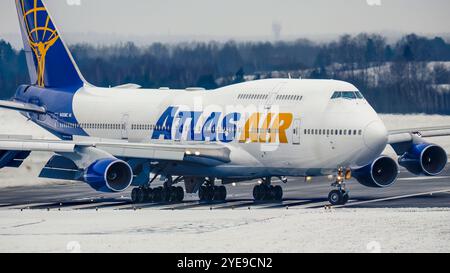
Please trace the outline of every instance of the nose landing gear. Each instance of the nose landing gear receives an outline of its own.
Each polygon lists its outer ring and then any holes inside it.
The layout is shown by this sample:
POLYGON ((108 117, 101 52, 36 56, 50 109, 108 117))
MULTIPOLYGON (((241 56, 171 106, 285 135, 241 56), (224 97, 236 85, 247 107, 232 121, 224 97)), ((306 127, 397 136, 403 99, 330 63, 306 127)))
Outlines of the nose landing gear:
POLYGON ((331 191, 328 196, 328 201, 329 201, 331 205, 345 205, 349 200, 349 192, 346 188, 346 185, 345 180, 347 180, 351 179, 351 170, 347 169, 344 175, 344 172, 343 168, 339 168, 338 173, 336 180, 331 186, 337 188, 337 189, 331 191))

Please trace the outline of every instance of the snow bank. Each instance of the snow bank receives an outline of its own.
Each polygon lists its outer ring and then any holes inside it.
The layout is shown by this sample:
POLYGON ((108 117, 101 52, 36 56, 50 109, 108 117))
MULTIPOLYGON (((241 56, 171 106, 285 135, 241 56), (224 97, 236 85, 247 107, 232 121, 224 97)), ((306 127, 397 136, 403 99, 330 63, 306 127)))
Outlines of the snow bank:
POLYGON ((194 210, 172 211, 147 210, 137 211, 50 211, 0 211, 0 230, 0 252, 65 252, 74 248, 83 252, 255 252, 427 252, 450 252, 450 246, 450 209, 346 209, 329 211, 319 210, 291 210, 194 210))

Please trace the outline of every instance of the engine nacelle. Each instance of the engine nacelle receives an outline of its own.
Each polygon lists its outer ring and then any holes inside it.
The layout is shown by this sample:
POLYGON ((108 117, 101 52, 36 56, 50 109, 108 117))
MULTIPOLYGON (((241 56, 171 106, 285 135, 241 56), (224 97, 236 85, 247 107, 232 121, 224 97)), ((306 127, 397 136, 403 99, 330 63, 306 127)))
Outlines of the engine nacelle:
POLYGON ((93 163, 85 170, 84 177, 84 181, 97 191, 106 192, 121 192, 126 190, 131 184, 133 180, 133 173, 132 169, 129 164, 123 161, 113 158, 109 158, 107 159, 98 160, 93 163))
POLYGON ((4 168, 5 167, 11 167, 16 168, 20 167, 23 162, 30 154, 30 152, 14 151, 8 151, 0 150, 0 169, 4 168))
POLYGON ((413 144, 409 150, 402 156, 398 158, 398 163, 412 173, 418 175, 435 176, 440 174, 444 169, 448 161, 447 153, 442 147, 432 144, 424 143, 419 144, 413 144))
POLYGON ((381 156, 372 163, 360 169, 353 171, 353 177, 356 178, 359 183, 365 186, 375 188, 386 188, 393 185, 396 181, 398 176, 398 166, 396 162, 392 158, 385 156, 381 156))

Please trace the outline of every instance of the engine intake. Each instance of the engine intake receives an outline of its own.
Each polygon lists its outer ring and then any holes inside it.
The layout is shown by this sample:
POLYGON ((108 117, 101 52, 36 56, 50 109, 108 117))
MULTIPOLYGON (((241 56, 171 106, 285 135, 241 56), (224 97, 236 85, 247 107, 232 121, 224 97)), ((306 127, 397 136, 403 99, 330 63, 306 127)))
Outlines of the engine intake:
POLYGON ((409 171, 414 174, 418 175, 435 176, 440 174, 444 169, 448 161, 448 157, 446 151, 439 146, 433 144, 424 143, 412 145, 410 149, 403 156, 399 157, 398 161, 400 165, 404 167, 409 171))
POLYGON ((133 180, 133 173, 132 169, 129 164, 123 161, 114 158, 112 159, 105 159, 99 160, 90 165, 85 171, 84 177, 84 181, 97 191, 106 192, 121 192, 126 190, 131 184, 133 180))
POLYGON ((385 156, 381 156, 372 163, 360 169, 353 171, 353 177, 355 177, 359 183, 365 186, 375 188, 386 188, 391 186, 395 183, 398 176, 398 166, 396 162, 392 158, 385 156))

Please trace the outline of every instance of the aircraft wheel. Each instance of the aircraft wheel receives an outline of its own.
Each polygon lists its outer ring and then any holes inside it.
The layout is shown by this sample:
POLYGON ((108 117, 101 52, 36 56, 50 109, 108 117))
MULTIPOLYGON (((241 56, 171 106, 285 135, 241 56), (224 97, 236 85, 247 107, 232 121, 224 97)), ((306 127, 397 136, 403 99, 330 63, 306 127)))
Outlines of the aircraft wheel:
POLYGON ((201 186, 199 189, 198 195, 200 200, 201 201, 205 201, 206 192, 204 191, 206 191, 206 187, 205 186, 201 186))
POLYGON ((132 203, 138 203, 138 190, 139 190, 138 188, 134 188, 131 193, 131 199, 132 203))
POLYGON ((213 200, 216 201, 220 201, 221 199, 221 194, 219 190, 219 187, 215 186, 213 187, 212 188, 213 196, 213 200))
POLYGON ((224 186, 214 186, 212 189, 214 194, 213 199, 215 201, 225 201, 226 199, 227 192, 226 191, 226 187, 224 186))
POLYGON ((261 185, 261 200, 266 201, 274 200, 273 199, 273 186, 269 185, 261 185))
POLYGON ((256 185, 253 190, 253 196, 255 201, 260 201, 262 200, 262 196, 263 194, 262 195, 263 188, 262 190, 262 185, 256 185))
POLYGON ((202 201, 209 202, 213 200, 214 194, 213 187, 209 186, 201 186, 199 192, 199 197, 200 201, 202 201))
POLYGON ((345 192, 344 191, 342 205, 344 205, 348 203, 349 199, 349 194, 345 192))
POLYGON ((278 185, 273 188, 273 192, 274 200, 277 201, 282 201, 283 197, 283 191, 282 187, 278 185))
POLYGON ((344 196, 342 192, 338 190, 334 190, 330 192, 328 196, 328 199, 331 205, 340 205, 342 204, 344 200, 344 196))
POLYGON ((184 189, 181 187, 177 187, 175 188, 176 196, 176 202, 182 202, 184 199, 184 189))
POLYGON ((154 189, 148 188, 150 189, 146 189, 146 201, 149 202, 154 202, 154 189))
POLYGON ((138 188, 137 191, 137 203, 144 203, 146 200, 146 194, 147 194, 145 189, 138 188))
POLYGON ((221 186, 220 185, 219 190, 220 201, 225 201, 227 196, 227 190, 225 186, 221 186))
POLYGON ((162 202, 163 200, 163 189, 160 187, 153 189, 153 201, 159 203, 157 202, 162 202))

